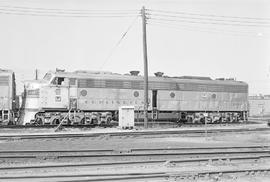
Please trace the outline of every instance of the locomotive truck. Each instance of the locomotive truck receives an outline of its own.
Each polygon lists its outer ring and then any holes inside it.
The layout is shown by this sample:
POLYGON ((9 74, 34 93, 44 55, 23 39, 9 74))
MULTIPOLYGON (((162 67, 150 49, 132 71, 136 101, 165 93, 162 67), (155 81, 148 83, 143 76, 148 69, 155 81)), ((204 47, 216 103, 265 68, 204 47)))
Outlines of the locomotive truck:
MULTIPOLYGON (((138 75, 138 72, 134 71, 124 75, 110 72, 90 71, 82 71, 67 72, 63 70, 48 71, 42 80, 36 80, 25 82, 25 100, 23 124, 35 124, 39 125, 48 124, 58 124, 62 121, 65 124, 79 124, 108 123, 113 120, 117 120, 119 107, 130 105, 135 106, 135 117, 139 122, 143 117, 142 113, 144 102, 144 81, 143 76, 138 75)), ((160 71, 153 76, 149 77, 148 117, 154 120, 172 120, 181 122, 218 122, 246 120, 248 108, 248 85, 241 81, 236 81, 232 79, 212 79, 208 77, 196 77, 192 76, 172 77, 164 76, 160 71), (203 117, 206 113, 207 117, 203 117)))

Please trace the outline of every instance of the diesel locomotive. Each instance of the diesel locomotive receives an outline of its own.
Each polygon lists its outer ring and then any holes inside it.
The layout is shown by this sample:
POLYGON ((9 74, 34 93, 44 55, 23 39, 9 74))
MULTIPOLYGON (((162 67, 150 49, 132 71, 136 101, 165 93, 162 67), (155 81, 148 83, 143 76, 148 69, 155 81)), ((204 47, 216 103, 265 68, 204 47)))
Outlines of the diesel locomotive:
MULTIPOLYGON (((34 80, 25 82, 25 102, 23 110, 23 119, 21 124, 35 124, 39 125, 48 124, 58 124, 62 122, 65 124, 80 124, 109 123, 113 120, 117 120, 118 114, 118 110, 120 106, 135 106, 135 118, 139 121, 143 119, 144 91, 144 78, 135 71, 124 75, 110 72, 92 71, 82 71, 67 72, 63 70, 48 71, 42 80, 34 80)), ((231 79, 212 79, 208 77, 197 77, 191 76, 173 77, 163 76, 162 72, 158 72, 153 76, 149 77, 148 117, 154 120, 172 120, 182 122, 204 122, 243 121, 247 119, 248 103, 248 85, 244 82, 231 79)))

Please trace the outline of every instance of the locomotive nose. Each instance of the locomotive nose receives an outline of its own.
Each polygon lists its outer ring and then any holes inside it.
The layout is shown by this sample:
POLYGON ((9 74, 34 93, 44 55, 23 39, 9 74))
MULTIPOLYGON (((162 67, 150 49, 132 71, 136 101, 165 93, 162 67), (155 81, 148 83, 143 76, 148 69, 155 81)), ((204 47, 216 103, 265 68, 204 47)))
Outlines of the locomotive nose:
POLYGON ((38 80, 35 80, 31 81, 25 81, 24 84, 25 89, 23 101, 24 105, 24 110, 23 119, 23 124, 27 124, 32 122, 31 121, 35 119, 35 115, 39 110, 39 104, 40 90, 42 86, 42 83, 38 80))

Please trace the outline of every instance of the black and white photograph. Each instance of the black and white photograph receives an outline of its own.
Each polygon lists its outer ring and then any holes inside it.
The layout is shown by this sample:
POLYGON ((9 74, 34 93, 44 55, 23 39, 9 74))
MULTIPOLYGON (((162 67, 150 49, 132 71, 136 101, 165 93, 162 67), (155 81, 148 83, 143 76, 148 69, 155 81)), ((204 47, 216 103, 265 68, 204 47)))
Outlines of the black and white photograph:
POLYGON ((168 182, 270 182, 270 0, 0 0, 0 182, 168 182))

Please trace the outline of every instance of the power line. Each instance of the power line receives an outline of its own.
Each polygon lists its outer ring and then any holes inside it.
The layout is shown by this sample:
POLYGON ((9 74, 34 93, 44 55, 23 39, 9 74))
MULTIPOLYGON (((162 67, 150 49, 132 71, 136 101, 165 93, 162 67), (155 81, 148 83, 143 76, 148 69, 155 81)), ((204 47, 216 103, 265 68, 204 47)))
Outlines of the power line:
POLYGON ((249 24, 241 24, 237 23, 239 24, 228 23, 212 22, 208 22, 204 21, 204 22, 199 21, 185 20, 168 19, 160 18, 149 18, 151 21, 151 19, 154 20, 166 22, 186 23, 199 24, 207 24, 218 25, 235 26, 257 27, 263 27, 267 28, 270 27, 270 24, 269 26, 265 25, 261 25, 249 24))
POLYGON ((5 11, 25 13, 41 13, 47 14, 45 13, 60 14, 72 14, 70 15, 76 14, 90 15, 94 14, 99 15, 130 15, 138 14, 140 12, 135 13, 131 12, 111 12, 95 11, 85 11, 81 12, 77 11, 43 11, 37 10, 15 9, 9 9, 1 8, 0 6, 0 10, 5 11))
POLYGON ((223 19, 207 18, 196 17, 184 16, 167 15, 161 14, 160 14, 153 13, 149 14, 152 18, 153 16, 167 18, 168 16, 171 20, 171 18, 182 19, 201 20, 212 21, 223 22, 236 23, 240 23, 257 24, 270 24, 270 22, 262 21, 264 22, 260 21, 253 21, 237 20, 229 20, 223 19))
POLYGON ((111 13, 115 12, 119 13, 117 12, 129 13, 134 12, 138 13, 140 11, 138 10, 122 10, 118 9, 118 10, 115 9, 111 10, 113 9, 107 10, 103 9, 101 10, 79 9, 67 9, 51 8, 46 8, 34 7, 18 6, 0 6, 0 8, 4 8, 19 9, 33 10, 50 11, 66 11, 73 12, 71 11, 80 12, 101 12, 106 13, 111 12, 111 13))
POLYGON ((114 18, 119 17, 134 17, 134 15, 138 15, 139 11, 138 10, 134 11, 124 10, 85 10, 65 9, 55 9, 37 8, 23 7, 19 7, 5 8, 5 6, 0 6, 0 14, 20 15, 33 16, 39 16, 60 17, 98 17, 96 18, 110 17, 114 18))
POLYGON ((206 29, 210 30, 223 31, 231 32, 252 33, 261 33, 263 32, 259 32, 243 31, 237 31, 229 29, 225 29, 210 27, 212 28, 197 26, 188 25, 182 24, 178 24, 167 22, 160 21, 154 20, 152 20, 148 23, 151 24, 158 24, 168 26, 166 25, 177 27, 185 27, 197 29, 206 29))
POLYGON ((107 57, 103 62, 100 68, 101 71, 103 67, 106 63, 107 63, 113 54, 116 49, 120 44, 130 30, 132 28, 139 16, 139 15, 135 17, 135 18, 128 27, 126 31, 124 32, 119 40, 111 50, 108 55, 107 57))
POLYGON ((80 18, 119 18, 130 17, 134 17, 134 15, 85 15, 81 14, 77 15, 63 14, 55 14, 33 13, 13 12, 1 11, 0 9, 0 14, 14 15, 31 16, 48 17, 63 17, 80 18))
POLYGON ((152 12, 158 12, 170 14, 179 14, 184 15, 182 14, 187 15, 197 16, 212 17, 226 18, 233 19, 242 19, 259 20, 270 20, 270 18, 264 18, 254 17, 238 16, 227 16, 211 14, 205 14, 195 13, 191 13, 180 11, 171 11, 159 10, 155 10, 147 9, 147 11, 152 12))
POLYGON ((155 26, 164 28, 168 28, 177 30, 181 31, 186 30, 199 32, 208 33, 213 33, 229 35, 234 36, 243 36, 258 37, 260 36, 259 33, 251 32, 246 32, 230 31, 226 31, 219 29, 213 29, 194 26, 177 25, 165 23, 155 22, 150 22, 149 25, 151 26, 155 26))

